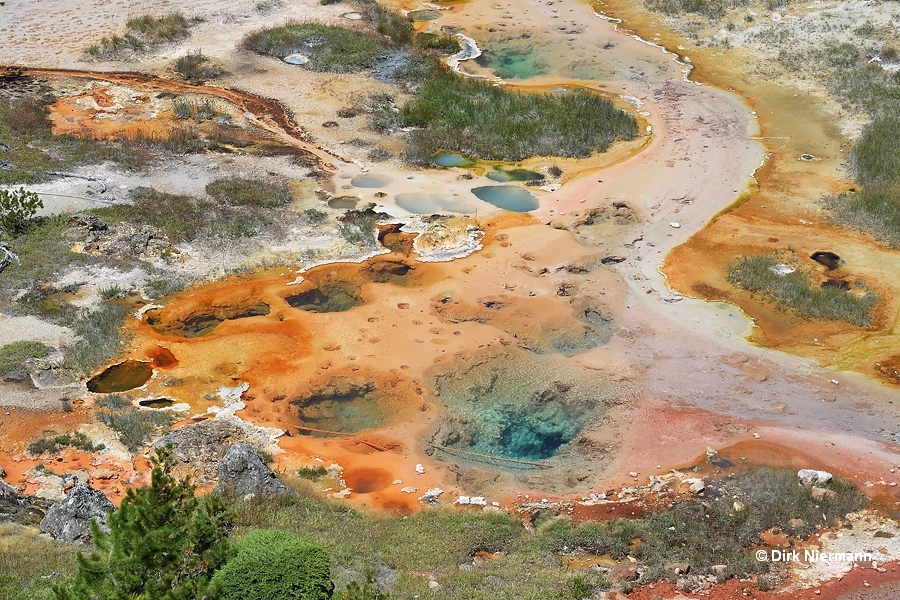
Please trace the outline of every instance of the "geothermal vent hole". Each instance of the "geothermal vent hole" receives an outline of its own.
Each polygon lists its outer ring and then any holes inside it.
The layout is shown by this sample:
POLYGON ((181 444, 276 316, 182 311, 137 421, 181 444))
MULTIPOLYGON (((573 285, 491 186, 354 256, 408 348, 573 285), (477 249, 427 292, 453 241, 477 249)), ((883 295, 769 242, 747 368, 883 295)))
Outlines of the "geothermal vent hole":
POLYGON ((201 337, 210 333, 224 321, 269 315, 270 307, 267 303, 261 301, 250 304, 215 306, 209 306, 195 311, 166 323, 160 311, 149 311, 145 319, 161 333, 170 333, 189 338, 201 337))
POLYGON ((342 312, 363 304, 358 285, 345 281, 336 281, 327 283, 293 295, 288 296, 284 299, 290 306, 304 310, 321 313, 342 312))
POLYGON ((373 384, 364 383, 360 384, 344 381, 332 383, 304 399, 293 401, 296 406, 297 416, 301 424, 301 433, 317 436, 327 435, 327 432, 354 433, 367 429, 383 426, 390 420, 390 412, 384 399, 373 384))
POLYGON ((125 361, 111 366, 89 380, 87 384, 89 391, 96 393, 110 393, 121 392, 141 387, 153 376, 153 367, 147 362, 132 360, 125 361))
POLYGON ((529 461, 536 461, 553 457, 568 443, 577 438, 588 421, 601 417, 606 401, 617 393, 612 385, 561 358, 516 350, 505 354, 483 357, 468 357, 465 363, 435 377, 435 385, 446 408, 445 416, 433 441, 437 446, 495 457, 529 461))

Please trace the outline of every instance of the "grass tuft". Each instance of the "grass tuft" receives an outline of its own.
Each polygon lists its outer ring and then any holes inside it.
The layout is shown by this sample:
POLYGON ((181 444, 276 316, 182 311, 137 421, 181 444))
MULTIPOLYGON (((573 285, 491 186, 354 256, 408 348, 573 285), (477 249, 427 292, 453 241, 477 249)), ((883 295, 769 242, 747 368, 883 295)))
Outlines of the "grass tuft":
POLYGON ((293 21, 281 27, 255 32, 248 36, 243 43, 244 47, 263 54, 283 58, 293 53, 301 53, 310 57, 307 67, 316 71, 340 73, 358 72, 372 68, 391 49, 391 43, 378 35, 317 23, 308 23, 293 21))
POLYGON ((763 255, 743 256, 736 259, 729 265, 726 279, 732 284, 779 305, 804 318, 846 322, 859 327, 869 326, 872 310, 880 298, 857 282, 856 290, 850 291, 832 287, 815 287, 811 275, 800 268, 793 256, 776 253, 775 255, 763 255), (788 264, 794 268, 793 272, 784 275, 777 273, 775 267, 780 264, 788 264))
POLYGON ((632 140, 638 133, 635 118, 614 107, 610 101, 594 93, 532 94, 505 89, 477 79, 464 78, 440 68, 417 89, 415 98, 403 107, 400 114, 402 126, 420 128, 410 133, 408 158, 414 162, 429 163, 433 154, 441 149, 457 151, 481 159, 514 162, 536 155, 586 158, 596 151, 605 151, 615 140, 632 140))
POLYGON ((115 34, 102 37, 98 42, 87 47, 85 53, 94 58, 116 59, 129 52, 141 52, 150 50, 162 44, 176 42, 189 37, 191 26, 203 21, 198 17, 189 18, 178 12, 174 12, 158 17, 147 14, 129 18, 126 22, 126 31, 123 35, 115 34))

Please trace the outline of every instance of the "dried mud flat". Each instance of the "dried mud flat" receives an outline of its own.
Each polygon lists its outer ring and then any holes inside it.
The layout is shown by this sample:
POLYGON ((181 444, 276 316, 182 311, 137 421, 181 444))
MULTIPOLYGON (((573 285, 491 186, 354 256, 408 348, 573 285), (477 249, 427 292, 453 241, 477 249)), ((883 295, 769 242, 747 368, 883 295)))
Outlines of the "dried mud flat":
MULTIPOLYGON (((880 332, 861 334, 838 327, 759 320, 760 330, 732 303, 694 299, 698 282, 719 289, 723 261, 771 237, 809 251, 827 249, 853 257, 846 233, 799 221, 824 188, 840 189, 841 140, 833 141, 833 120, 808 118, 810 108, 783 90, 753 97, 766 86, 738 85, 734 60, 699 51, 692 57, 719 86, 695 84, 673 55, 622 30, 632 26, 648 38, 650 23, 614 4, 607 9, 630 22, 618 28, 584 3, 518 0, 490 5, 453 4, 433 26, 456 26, 487 48, 526 38, 530 48, 554 48, 539 74, 506 83, 536 90, 573 85, 599 89, 636 108, 647 131, 637 142, 598 159, 556 161, 567 175, 559 190, 539 193, 540 207, 529 216, 500 214, 476 200, 482 249, 453 261, 427 264, 403 251, 312 269, 267 268, 250 277, 208 283, 169 299, 157 310, 127 323, 134 337, 120 359, 149 360, 162 346, 176 358, 133 394, 136 401, 165 397, 183 410, 184 424, 234 414, 252 424, 288 432, 272 447, 282 468, 338 463, 349 492, 331 490, 348 501, 403 513, 419 509, 422 490, 442 486, 447 500, 476 494, 508 507, 532 497, 567 501, 628 486, 694 463, 709 448, 734 449, 759 464, 826 469, 860 484, 893 517, 900 497, 896 485, 897 388, 860 376, 860 360, 832 356, 876 335, 895 349, 896 293, 886 282, 880 332), (495 434, 499 422, 527 418, 529 394, 553 400, 552 430, 535 445, 565 440, 547 457, 536 447, 532 466, 482 457, 499 453, 480 439, 495 434), (356 299, 349 310, 319 313, 301 308, 313 292, 356 299), (479 394, 511 397, 502 410, 483 415, 471 400, 479 394), (207 336, 188 337, 184 329, 213 315, 218 322, 207 336), (346 397, 377 427, 362 426, 339 407, 346 397), (706 227, 708 222, 744 194, 752 198, 706 227), (776 147, 768 140, 791 128, 791 143, 776 147), (796 162, 802 151, 823 159, 814 163, 796 162), (749 334, 778 351, 747 343, 749 334), (798 340, 822 339, 815 348, 798 340), (724 90, 731 84, 748 98, 724 90)), ((323 127, 351 97, 383 86, 364 75, 321 75, 235 49, 246 32, 291 18, 338 19, 345 7, 302 3, 236 14, 231 2, 189 2, 178 10, 207 17, 185 42, 133 63, 87 63, 81 48, 121 26, 129 11, 126 4, 42 2, 39 15, 31 3, 7 0, 9 42, 0 60, 44 76, 72 76, 56 69, 111 72, 86 76, 108 83, 179 86, 165 70, 173 58, 200 48, 230 72, 202 92, 232 102, 259 128, 314 155, 335 176, 323 184, 330 192, 358 194, 406 223, 411 217, 393 200, 398 194, 447 190, 464 195, 479 182, 459 179, 461 169, 412 171, 398 162, 372 164, 350 139, 379 140, 359 119, 342 120, 339 128, 323 127), (392 179, 385 198, 347 182, 370 168, 392 179), (298 126, 276 117, 266 98, 287 109, 298 126), (150 77, 116 74, 136 70, 150 77)), ((94 399, 87 395, 71 414, 6 408, 0 458, 8 482, 32 492, 42 487, 28 471, 38 463, 24 453, 29 437, 86 426, 94 399)), ((110 450, 94 458, 70 451, 51 467, 59 473, 86 467, 91 481, 116 499, 125 485, 142 481, 143 458, 133 458, 104 431, 110 450)), ((872 246, 854 263, 869 281, 893 281, 895 255, 872 246)), ((493 76, 487 67, 462 63, 475 76, 493 76)), ((111 187, 127 180, 125 173, 105 172, 111 187)), ((141 11, 167 11, 168 2, 142 4, 141 11)), ((655 40, 675 48, 680 40, 662 35, 655 40)), ((48 328, 40 334, 64 341, 66 335, 48 328)), ((196 272, 210 267, 194 257, 196 272)))

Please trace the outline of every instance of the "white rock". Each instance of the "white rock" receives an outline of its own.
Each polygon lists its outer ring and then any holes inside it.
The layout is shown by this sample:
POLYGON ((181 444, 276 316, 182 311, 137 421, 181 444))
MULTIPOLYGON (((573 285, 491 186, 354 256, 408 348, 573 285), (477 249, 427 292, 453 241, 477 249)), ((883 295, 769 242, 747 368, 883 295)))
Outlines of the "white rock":
POLYGON ((673 228, 677 229, 681 227, 681 224, 677 222, 670 222, 669 225, 672 229, 673 228))
POLYGON ((424 474, 425 472, 425 467, 421 464, 417 464, 415 467, 416 472, 419 474, 424 474))
POLYGON ((798 477, 805 486, 810 487, 826 483, 832 479, 832 474, 825 471, 820 471, 809 469, 803 469, 798 472, 798 477))

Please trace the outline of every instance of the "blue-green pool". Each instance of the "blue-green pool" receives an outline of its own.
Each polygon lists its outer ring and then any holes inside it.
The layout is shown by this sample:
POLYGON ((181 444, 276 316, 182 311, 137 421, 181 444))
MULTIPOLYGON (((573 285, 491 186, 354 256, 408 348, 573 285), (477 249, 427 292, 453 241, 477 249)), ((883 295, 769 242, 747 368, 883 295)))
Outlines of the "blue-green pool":
POLYGON ((504 186, 485 186, 473 188, 472 193, 478 198, 493 205, 506 210, 517 212, 526 212, 537 209, 539 205, 538 199, 528 191, 517 186, 509 185, 504 186))

